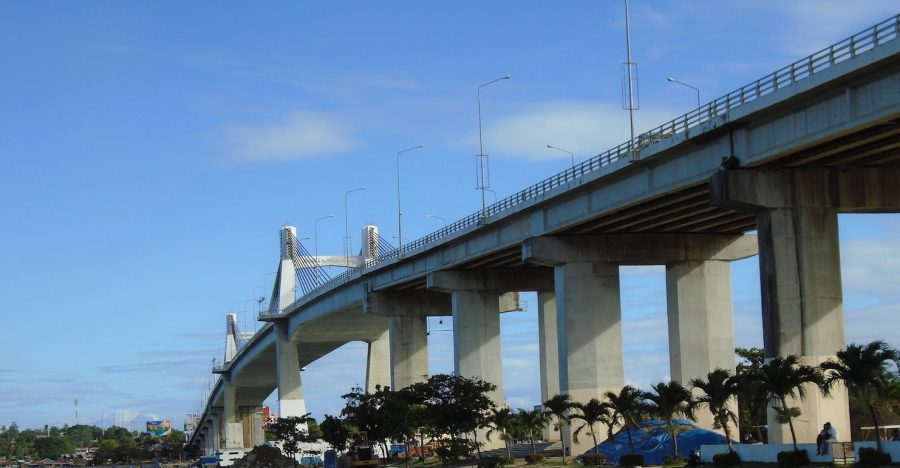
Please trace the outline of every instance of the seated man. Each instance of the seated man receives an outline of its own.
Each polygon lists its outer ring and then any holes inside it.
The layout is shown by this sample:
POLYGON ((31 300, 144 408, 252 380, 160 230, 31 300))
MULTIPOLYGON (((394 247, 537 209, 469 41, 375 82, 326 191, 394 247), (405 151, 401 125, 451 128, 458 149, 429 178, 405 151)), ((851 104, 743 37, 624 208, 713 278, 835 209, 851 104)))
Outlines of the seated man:
POLYGON ((838 441, 837 430, 833 428, 830 422, 826 422, 824 425, 822 430, 817 437, 817 451, 816 455, 824 455, 828 454, 828 447, 830 443, 838 441))

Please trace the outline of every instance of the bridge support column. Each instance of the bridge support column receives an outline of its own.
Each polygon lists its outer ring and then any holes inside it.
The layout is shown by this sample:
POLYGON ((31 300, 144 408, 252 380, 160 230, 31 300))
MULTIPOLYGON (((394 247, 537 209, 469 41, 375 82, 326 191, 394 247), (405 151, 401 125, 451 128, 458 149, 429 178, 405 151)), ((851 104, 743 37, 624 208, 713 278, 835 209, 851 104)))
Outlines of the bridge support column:
MULTIPOLYGON (((717 368, 735 371, 735 360, 731 287, 731 265, 725 261, 707 261, 691 260, 666 265, 667 311, 671 378, 687 386, 691 379, 698 378, 705 379, 708 373, 717 368)), ((707 407, 696 412, 697 424, 708 429, 713 427, 713 416, 707 407)), ((733 437, 738 437, 737 427, 733 425, 730 429, 733 437)), ((737 404, 733 401, 731 409, 737 413, 737 404)))
MULTIPOLYGON (((537 295, 538 307, 539 357, 540 367, 540 381, 541 403, 560 393, 559 385, 557 320, 556 299, 555 293, 551 291, 539 291, 537 295)), ((544 429, 544 438, 549 441, 555 439, 565 431, 561 428, 559 433, 555 432, 551 424, 544 429)))
MULTIPOLYGON (((844 345, 844 320, 837 215, 838 209, 852 210, 857 203, 896 204, 900 199, 895 185, 883 184, 879 174, 868 171, 840 171, 825 169, 811 170, 752 171, 748 170, 721 171, 711 179, 711 196, 714 203, 735 209, 756 211, 759 236, 760 267, 765 355, 767 359, 795 354, 801 356, 806 364, 815 366, 834 356, 844 345)), ((830 397, 824 397, 810 385, 805 401, 788 402, 800 408, 802 416, 793 422, 798 442, 813 442, 825 421, 831 422, 840 435, 850 432, 848 399, 845 388, 834 388, 830 397)), ((768 417, 770 443, 787 443, 792 440, 787 426, 778 423, 771 408, 768 417)))
POLYGON ((228 449, 243 448, 243 429, 236 400, 236 386, 232 384, 229 374, 223 374, 221 378, 223 379, 223 386, 224 406, 223 410, 224 428, 224 448, 228 449))
POLYGON ((222 433, 221 416, 216 413, 210 415, 211 423, 211 447, 214 453, 223 449, 225 444, 223 443, 224 437, 222 433))
POLYGON ((390 350, 389 331, 385 329, 381 336, 375 340, 368 342, 368 346, 366 376, 366 392, 373 393, 376 391, 376 387, 385 387, 390 386, 391 382, 390 365, 390 350))
POLYGON ((428 375, 427 320, 427 316, 415 315, 390 317, 389 322, 391 345, 390 355, 391 359, 391 381, 393 389, 401 389, 422 381, 426 380, 428 375))
POLYGON ((426 380, 428 375, 427 316, 433 315, 440 316, 451 315, 451 303, 447 294, 430 291, 416 291, 386 292, 370 291, 366 296, 364 307, 365 313, 379 315, 387 317, 390 340, 390 384, 392 389, 401 389, 426 380))
MULTIPOLYGON (((753 236, 628 234, 624 235, 569 236, 529 238, 523 245, 523 261, 555 267, 560 392, 569 394, 574 401, 585 402, 607 391, 617 392, 624 384, 624 375, 618 266, 622 264, 644 265, 666 264, 669 299, 670 344, 672 375, 684 383, 691 378, 703 377, 717 366, 734 370, 733 332, 731 326, 730 267, 724 262, 756 254, 756 240, 753 236)), ((590 447, 584 443, 574 449, 582 451, 590 447)))
POLYGON ((276 321, 275 325, 276 361, 276 378, 280 417, 303 416, 307 413, 301 385, 299 359, 296 344, 291 341, 288 328, 288 324, 284 321, 276 321))
POLYGON ((503 394, 502 365, 500 335, 499 310, 499 291, 456 290, 451 293, 453 320, 454 361, 456 374, 464 377, 481 379, 490 382, 498 387, 490 394, 491 399, 499 406, 505 405, 503 394))

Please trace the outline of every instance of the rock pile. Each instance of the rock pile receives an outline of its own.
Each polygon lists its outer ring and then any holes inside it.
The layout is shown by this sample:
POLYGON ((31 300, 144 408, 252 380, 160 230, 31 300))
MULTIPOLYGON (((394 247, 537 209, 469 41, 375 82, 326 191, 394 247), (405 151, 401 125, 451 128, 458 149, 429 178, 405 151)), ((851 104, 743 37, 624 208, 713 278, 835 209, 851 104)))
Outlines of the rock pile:
POLYGON ((233 463, 233 468, 296 468, 296 464, 294 460, 284 455, 278 448, 265 445, 261 445, 256 447, 242 458, 233 463))

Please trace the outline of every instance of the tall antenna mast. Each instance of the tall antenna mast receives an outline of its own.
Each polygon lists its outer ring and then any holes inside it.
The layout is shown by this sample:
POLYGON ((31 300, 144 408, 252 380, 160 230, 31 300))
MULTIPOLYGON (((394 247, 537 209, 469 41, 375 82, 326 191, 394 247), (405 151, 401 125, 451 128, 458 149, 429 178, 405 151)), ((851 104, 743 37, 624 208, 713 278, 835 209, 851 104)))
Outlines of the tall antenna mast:
POLYGON ((78 405, 79 401, 77 397, 76 399, 75 397, 74 402, 75 421, 75 425, 78 425, 78 405))
POLYGON ((635 95, 637 92, 636 78, 637 72, 637 64, 632 62, 630 32, 629 13, 628 0, 624 0, 625 6, 626 49, 627 53, 627 60, 623 67, 625 86, 626 99, 624 104, 624 108, 629 111, 630 132, 629 153, 632 162, 637 160, 637 150, 635 146, 634 115, 634 111, 639 109, 639 103, 635 104, 635 95))

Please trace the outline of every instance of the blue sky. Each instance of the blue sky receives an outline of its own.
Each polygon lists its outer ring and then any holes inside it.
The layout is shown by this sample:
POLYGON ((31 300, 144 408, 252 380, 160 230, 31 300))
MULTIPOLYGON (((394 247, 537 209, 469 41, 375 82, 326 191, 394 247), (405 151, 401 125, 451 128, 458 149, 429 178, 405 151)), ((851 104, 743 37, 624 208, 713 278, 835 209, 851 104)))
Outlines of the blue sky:
MULTIPOLYGON (((31 427, 74 422, 73 399, 79 398, 79 422, 142 426, 144 419, 180 419, 197 410, 209 384, 211 359, 223 355, 225 314, 233 310, 253 328, 254 297, 269 286, 277 263, 279 226, 296 224, 301 238, 314 236, 313 220, 334 214, 318 226, 319 254, 342 253, 344 192, 363 185, 368 190, 350 195, 349 222, 355 243, 362 224, 375 223, 387 239, 397 235, 395 153, 420 143, 426 148, 402 155, 403 237, 417 238, 480 207, 473 166, 478 142, 475 87, 507 73, 513 78, 482 88, 485 153, 491 155, 490 203, 568 167, 569 155, 545 148, 549 144, 568 149, 580 160, 627 140, 627 114, 621 110, 620 66, 625 60, 623 2, 603 1, 267 2, 3 2, 0 9, 0 189, 0 291, 4 336, 0 343, 0 423, 31 427)), ((895 1, 779 1, 631 1, 633 60, 639 64, 640 102, 636 127, 646 130, 690 110, 697 100, 692 90, 666 81, 668 75, 699 88, 705 102, 897 13, 895 1)), ((900 216, 852 216, 840 218, 848 342, 882 338, 900 346, 897 230, 900 216)), ((668 377, 662 267, 623 268, 623 301, 627 380, 643 386, 668 377)), ((531 298, 527 312, 503 315, 506 396, 513 407, 537 403, 536 303, 531 298)), ((364 379, 364 345, 354 342, 310 366, 303 376, 308 406, 315 416, 340 410, 340 394, 364 379)), ((734 265, 735 339, 742 346, 761 345, 756 259, 734 265)), ((434 332, 431 344, 432 372, 452 371, 450 332, 434 332)))

